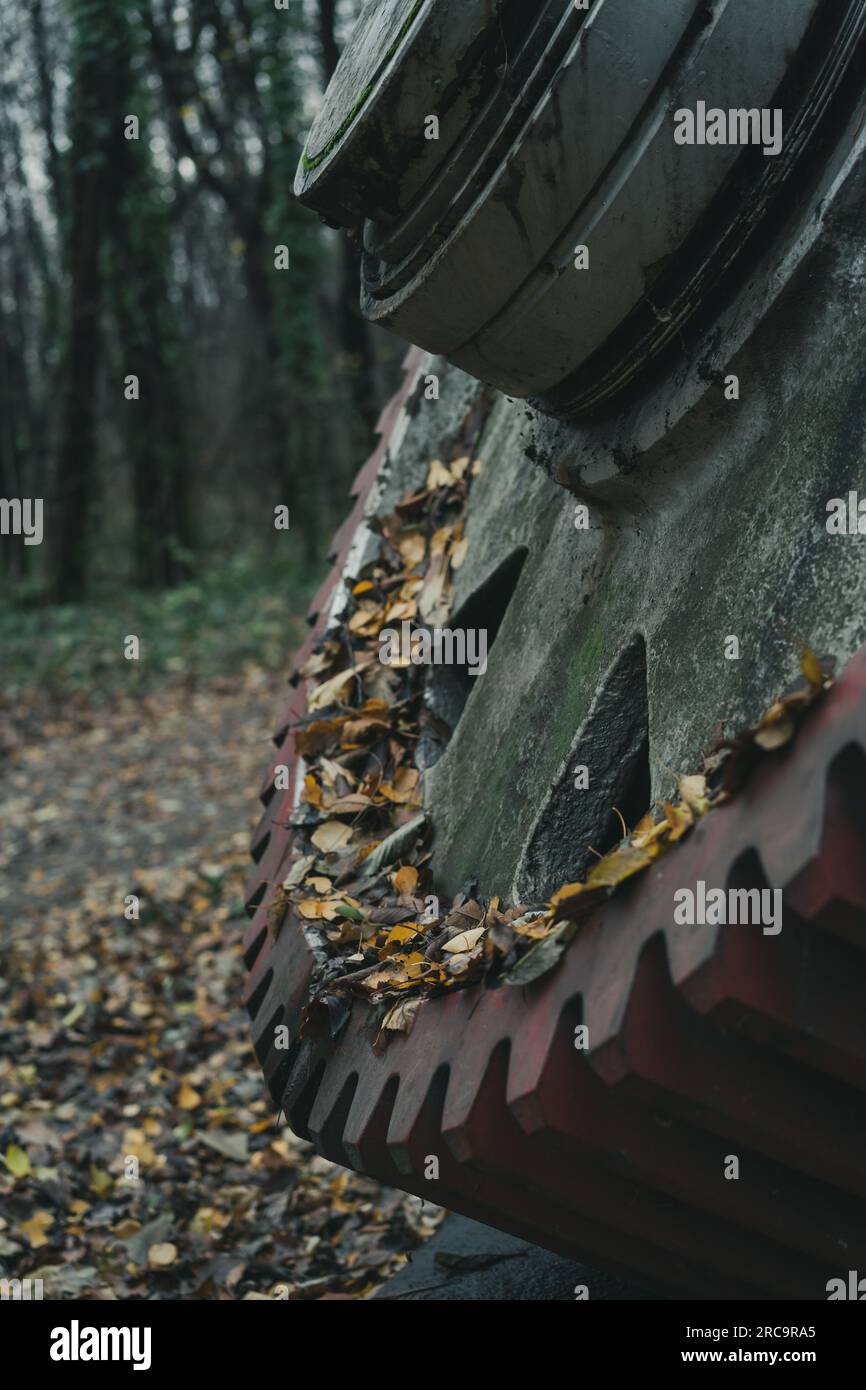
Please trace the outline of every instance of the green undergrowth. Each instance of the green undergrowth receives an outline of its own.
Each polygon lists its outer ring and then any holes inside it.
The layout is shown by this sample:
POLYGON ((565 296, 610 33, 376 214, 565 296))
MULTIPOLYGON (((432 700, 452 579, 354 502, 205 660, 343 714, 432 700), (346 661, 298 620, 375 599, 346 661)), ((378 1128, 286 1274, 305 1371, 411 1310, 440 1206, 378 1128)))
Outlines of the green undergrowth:
POLYGON ((35 687, 56 695, 86 695, 98 701, 101 697, 139 690, 168 679, 193 680, 230 676, 249 666, 275 670, 283 666, 305 632, 304 614, 324 571, 309 568, 295 557, 248 549, 203 567, 194 580, 167 590, 153 591, 106 585, 82 603, 50 604, 37 590, 24 586, 0 596, 0 698, 5 704, 35 687), (137 662, 124 658, 124 641, 130 634, 140 638, 141 656, 137 662))

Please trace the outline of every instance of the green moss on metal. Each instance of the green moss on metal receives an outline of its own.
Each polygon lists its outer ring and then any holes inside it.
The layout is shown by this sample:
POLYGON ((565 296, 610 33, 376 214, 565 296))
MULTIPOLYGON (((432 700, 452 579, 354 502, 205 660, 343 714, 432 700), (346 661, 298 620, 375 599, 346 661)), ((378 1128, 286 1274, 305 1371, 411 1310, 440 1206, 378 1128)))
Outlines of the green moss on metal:
POLYGON ((554 766, 568 755, 577 731, 585 721, 604 669, 607 645, 600 613, 595 613, 593 622, 582 627, 567 669, 565 686, 562 692, 562 704, 555 710, 550 730, 553 754, 551 761, 554 766))
POLYGON ((416 0, 395 39, 383 57, 373 79, 364 89, 337 131, 317 155, 309 156, 305 150, 302 160, 302 166, 305 172, 311 172, 317 168, 346 133, 369 98, 387 66, 399 48, 421 8, 425 0, 416 0))

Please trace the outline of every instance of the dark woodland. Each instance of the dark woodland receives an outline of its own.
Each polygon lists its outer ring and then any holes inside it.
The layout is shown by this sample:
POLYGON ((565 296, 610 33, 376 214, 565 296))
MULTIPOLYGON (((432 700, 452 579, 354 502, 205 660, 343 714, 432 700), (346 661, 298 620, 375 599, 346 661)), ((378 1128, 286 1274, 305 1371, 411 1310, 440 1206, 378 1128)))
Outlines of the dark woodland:
POLYGON ((0 496, 44 497, 46 545, 5 544, 0 551, 6 605, 74 605, 125 588, 164 590, 205 578, 227 555, 247 557, 250 582, 285 563, 298 582, 321 556, 329 530, 339 521, 347 485, 370 446, 371 432, 401 356, 400 346, 370 331, 358 313, 356 252, 295 202, 291 191, 302 138, 356 14, 356 0, 310 0, 279 10, 268 0, 21 0, 1 0, 3 71, 0 93, 0 496), (291 543, 273 533, 274 506, 290 507, 291 543), (290 269, 275 269, 276 246, 288 248, 290 269))

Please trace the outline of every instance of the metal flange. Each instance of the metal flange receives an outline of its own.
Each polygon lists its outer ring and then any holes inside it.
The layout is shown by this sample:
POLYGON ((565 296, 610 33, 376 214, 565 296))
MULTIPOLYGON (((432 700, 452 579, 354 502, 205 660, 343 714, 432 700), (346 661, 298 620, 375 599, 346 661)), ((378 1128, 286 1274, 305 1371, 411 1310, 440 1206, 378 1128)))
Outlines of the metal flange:
POLYGON ((786 186, 844 125, 837 98, 849 113, 861 88, 866 9, 861 0, 769 0, 758 8, 746 0, 593 0, 586 11, 551 0, 532 8, 506 0, 427 0, 417 7, 376 0, 365 7, 305 151, 295 191, 334 222, 365 225, 362 303, 366 315, 512 395, 536 395, 551 413, 575 414, 616 393, 679 334, 749 246, 786 186), (723 143, 678 144, 677 113, 684 112, 779 112, 781 145, 738 144, 739 122, 723 143))

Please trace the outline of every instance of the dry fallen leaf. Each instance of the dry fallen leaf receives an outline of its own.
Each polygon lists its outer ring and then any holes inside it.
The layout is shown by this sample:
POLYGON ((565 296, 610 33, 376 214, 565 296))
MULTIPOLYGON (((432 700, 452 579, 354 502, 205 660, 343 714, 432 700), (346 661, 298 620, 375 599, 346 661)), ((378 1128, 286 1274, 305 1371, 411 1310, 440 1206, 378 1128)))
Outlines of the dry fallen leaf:
POLYGON ((347 847, 353 836, 352 828, 339 821, 329 820, 320 825, 311 835, 310 839, 314 846, 325 854, 347 847))
POLYGON ((378 738, 389 733, 390 727, 389 721, 385 718, 373 715, 364 717, 354 720, 350 719, 346 720, 342 730, 342 745, 360 743, 370 739, 378 738))
POLYGON ((709 808, 710 804, 707 794, 706 778, 700 774, 682 776, 678 777, 678 787, 680 798, 692 811, 701 817, 709 808))
POLYGON ((169 1242, 162 1242, 153 1245, 148 1249, 147 1256, 148 1265, 152 1268, 162 1268, 170 1266, 175 1262, 178 1252, 176 1246, 169 1242))
POLYGON ((794 736, 796 726, 787 709, 785 703, 780 701, 771 706, 760 722, 754 734, 754 742, 765 751, 773 751, 787 744, 794 736))
POLYGON ((285 894, 284 890, 279 888, 267 908, 267 921, 269 933, 274 940, 278 938, 288 910, 289 901, 285 894))
POLYGON ((334 815, 357 815, 370 807, 373 803, 371 798, 364 793, 352 792, 333 801, 327 809, 334 815))
POLYGON ((202 1097, 188 1081, 184 1080, 181 1086, 175 1101, 177 1108, 188 1111, 197 1108, 202 1102, 202 1097))
POLYGON ((426 484, 428 490, 436 489, 445 486, 449 486, 452 482, 452 477, 450 471, 438 460, 433 460, 429 465, 426 484))
POLYGON ((388 934, 382 950, 385 955, 397 953, 402 946, 418 935, 419 929, 416 924, 410 925, 399 925, 392 928, 388 934))
POLYGON ((89 1179, 89 1184, 90 1188, 96 1195, 101 1196, 108 1192, 113 1186, 113 1180, 110 1174, 91 1165, 89 1179))
POLYGON ((287 891, 297 886, 304 878, 315 861, 315 855, 306 855, 295 861, 282 884, 282 888, 287 891))
POLYGON ((391 1008, 382 1020, 382 1028, 387 1030, 405 1032, 408 1036, 414 1024, 422 999, 416 996, 411 998, 398 1000, 396 1004, 391 1008))
POLYGON ((468 539, 463 536, 455 545, 451 553, 450 562, 453 570, 458 570, 464 562, 468 551, 468 539))
POLYGON ((397 804, 404 804, 415 803, 417 798, 420 775, 416 768, 404 766, 397 770, 392 784, 382 782, 380 789, 381 794, 389 800, 397 804))
POLYGON ((477 927, 458 934, 445 943, 442 948, 446 953, 459 953, 471 951, 484 934, 484 927, 477 927))
POLYGON ((393 876, 393 885, 397 892, 405 896, 413 896, 419 880, 419 870, 411 865, 402 866, 393 876))
POLYGON ((812 649, 804 645, 801 654, 801 670, 810 687, 814 690, 823 690, 827 677, 821 662, 812 649))
POLYGON ((424 561, 426 554, 426 543, 424 535, 418 531, 407 533, 400 541, 398 548, 402 559, 409 568, 413 568, 424 561))
POLYGON ((327 900, 320 898, 314 899, 309 898, 301 900, 298 904, 298 911, 305 920, 332 920, 337 915, 335 910, 327 900))
POLYGON ((373 655, 361 656, 354 666, 336 674, 315 688, 307 698, 307 710, 313 712, 334 703, 340 703, 349 692, 362 671, 374 660, 373 655))
MULTIPOLYGON (((669 802, 664 802, 665 824, 668 828, 666 838, 668 844, 673 844, 683 837, 692 827, 694 823, 694 813, 687 804, 673 805, 669 802)), ((659 842, 653 845, 643 847, 642 852, 650 853, 654 857, 664 848, 659 842)))
POLYGON ((568 921, 557 922, 550 934, 536 944, 511 967, 502 977, 503 983, 515 987, 522 987, 533 983, 549 972, 558 962, 564 952, 576 929, 575 923, 568 921))
POLYGON ((629 844, 617 848, 594 865, 585 879, 587 888, 615 887, 628 878, 643 871, 657 856, 658 850, 655 845, 642 848, 629 844))
POLYGON ((31 1174, 31 1164, 27 1153, 16 1144, 10 1143, 7 1147, 4 1159, 6 1166, 16 1179, 23 1179, 31 1174))
POLYGON ((302 728, 295 729, 294 736, 295 752, 306 758, 314 755, 329 745, 341 732, 347 721, 345 717, 339 717, 313 721, 302 728))
POLYGON ((350 632, 363 636, 370 636, 378 632, 383 624, 383 610, 377 605, 366 605, 360 608, 351 616, 348 626, 350 632))
POLYGON ((313 875, 305 878, 304 885, 320 895, 332 892, 332 880, 326 876, 320 875, 313 875))
POLYGON ((47 1232, 54 1223, 54 1216, 49 1212, 41 1209, 36 1211, 30 1219, 19 1223, 18 1229, 26 1238, 31 1247, 35 1249, 48 1243, 47 1232))

